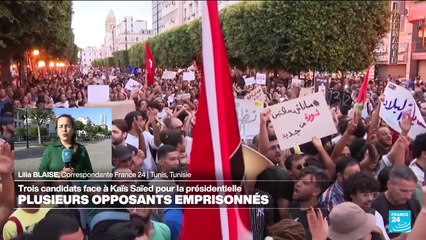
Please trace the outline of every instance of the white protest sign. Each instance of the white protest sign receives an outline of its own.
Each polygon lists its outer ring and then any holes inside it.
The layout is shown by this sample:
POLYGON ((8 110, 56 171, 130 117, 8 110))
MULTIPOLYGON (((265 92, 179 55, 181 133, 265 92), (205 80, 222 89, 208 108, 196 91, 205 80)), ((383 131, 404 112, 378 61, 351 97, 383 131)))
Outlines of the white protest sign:
POLYGON ((191 97, 189 93, 185 93, 181 95, 181 99, 184 100, 190 99, 191 97))
POLYGON ((165 71, 162 76, 162 79, 174 79, 176 76, 177 72, 171 71, 165 71))
POLYGON ((256 73, 256 84, 265 85, 266 85, 266 74, 260 73, 256 73))
POLYGON ((402 87, 392 83, 388 83, 384 91, 385 99, 384 103, 381 106, 380 113, 380 117, 392 128, 397 132, 401 133, 401 129, 399 123, 402 117, 403 112, 410 110, 411 112, 411 116, 413 120, 413 124, 408 135, 410 138, 414 139, 419 134, 426 132, 426 126, 425 122, 413 97, 410 91, 402 87))
POLYGON ((266 96, 263 92, 262 88, 260 87, 258 87, 254 89, 243 98, 246 100, 251 100, 265 102, 266 100, 266 96))
POLYGON ((314 90, 314 86, 307 88, 301 88, 299 95, 299 97, 301 97, 309 95, 313 93, 315 89, 314 90))
POLYGON ((246 77, 248 78, 244 78, 245 84, 247 86, 252 85, 256 83, 256 81, 254 77, 246 77))
POLYGON ((313 136, 314 137, 322 138, 336 133, 337 131, 328 106, 323 95, 320 93, 315 93, 310 95, 288 101, 275 105, 269 107, 271 111, 271 120, 281 149, 288 149, 304 143, 312 141, 313 136))
POLYGON ((195 80, 195 73, 193 72, 183 72, 183 80, 186 81, 190 81, 195 80))
POLYGON ((109 100, 109 86, 107 85, 89 85, 88 88, 88 103, 100 103, 109 102, 110 98, 109 100))
POLYGON ((298 78, 298 76, 294 76, 296 77, 293 77, 291 82, 291 86, 298 87, 300 87, 304 86, 304 80, 298 78))
POLYGON ((240 136, 243 139, 252 140, 254 136, 255 136, 259 133, 260 123, 260 114, 263 108, 263 103, 258 101, 249 100, 235 99, 235 103, 238 121, 240 136))
POLYGON ((134 89, 134 88, 138 88, 142 86, 142 84, 133 79, 129 79, 125 86, 125 89, 130 90, 130 91, 134 89))

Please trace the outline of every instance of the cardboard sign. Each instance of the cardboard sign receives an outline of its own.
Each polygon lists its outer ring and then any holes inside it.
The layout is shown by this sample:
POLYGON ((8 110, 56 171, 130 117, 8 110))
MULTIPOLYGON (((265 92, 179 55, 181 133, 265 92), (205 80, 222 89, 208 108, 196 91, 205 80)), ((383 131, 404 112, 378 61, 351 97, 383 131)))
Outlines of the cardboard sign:
POLYGON ((183 72, 183 80, 186 81, 190 81, 195 80, 195 73, 193 72, 183 72))
POLYGON ((142 84, 133 79, 129 79, 125 86, 125 90, 126 89, 131 91, 136 88, 140 88, 142 85, 142 84))
POLYGON ((162 76, 162 79, 174 79, 176 77, 177 73, 178 72, 170 71, 165 71, 162 76))
POLYGON ((384 94, 386 96, 384 102, 381 106, 380 113, 380 117, 392 128, 397 132, 401 133, 401 129, 399 123, 401 120, 403 112, 407 111, 411 111, 412 122, 412 126, 408 134, 410 138, 414 139, 419 134, 426 132, 426 124, 412 95, 411 92, 404 88, 395 84, 389 82, 385 89, 384 94))
POLYGON ((262 85, 266 85, 266 74, 260 73, 256 73, 256 84, 262 85))
POLYGON ((235 99, 235 103, 240 133, 240 137, 243 139, 252 140, 254 136, 255 136, 259 133, 260 123, 260 115, 263 108, 263 103, 258 101, 249 100, 235 99))
POLYGON ((311 87, 307 88, 301 88, 299 95, 299 97, 307 96, 308 95, 312 95, 310 94, 314 93, 314 87, 311 87))
POLYGON ((107 85, 89 85, 88 88, 88 103, 102 103, 109 102, 110 98, 109 100, 109 86, 107 85))
POLYGON ((135 106, 134 105, 134 101, 132 100, 128 100, 124 101, 115 101, 111 102, 95 103, 88 103, 83 107, 88 108, 111 108, 112 110, 112 119, 124 119, 127 114, 132 111, 134 111, 135 106))
POLYGON ((263 92, 262 88, 260 87, 258 87, 254 89, 243 98, 246 100, 250 100, 264 102, 266 101, 266 96, 263 92))
POLYGON ((316 77, 314 80, 315 93, 316 92, 321 92, 324 96, 324 97, 327 101, 329 98, 329 97, 330 79, 326 77, 316 77))
POLYGON ((245 85, 248 86, 252 85, 256 83, 256 81, 254 77, 244 77, 245 85))
POLYGON ((322 138, 336 133, 337 131, 327 104, 321 93, 315 93, 310 95, 285 102, 268 107, 271 109, 271 120, 279 143, 282 150, 290 148, 311 141, 313 137, 322 138))
POLYGON ((352 108, 352 104, 353 100, 350 94, 346 92, 332 89, 329 89, 329 96, 328 103, 331 105, 339 105, 341 108, 350 109, 352 108))

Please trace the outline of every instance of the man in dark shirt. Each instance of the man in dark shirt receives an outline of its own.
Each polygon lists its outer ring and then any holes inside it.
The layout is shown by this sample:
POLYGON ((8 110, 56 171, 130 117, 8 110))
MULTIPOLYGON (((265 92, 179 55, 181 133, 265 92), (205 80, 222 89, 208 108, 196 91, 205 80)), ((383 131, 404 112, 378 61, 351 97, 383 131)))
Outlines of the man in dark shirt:
POLYGON ((389 225, 389 210, 411 210, 411 226, 413 226, 417 216, 419 213, 421 208, 419 202, 412 196, 415 191, 417 182, 417 178, 413 171, 409 167, 405 166, 394 166, 389 175, 389 180, 387 184, 388 188, 386 192, 380 193, 377 199, 373 203, 373 207, 382 215, 384 223, 388 236, 392 239, 398 237, 401 233, 390 232, 389 225))
POLYGON ((292 179, 290 175, 284 168, 280 167, 271 167, 266 169, 258 175, 256 183, 256 189, 261 190, 271 195, 273 200, 274 214, 274 222, 277 223, 282 219, 288 217, 288 208, 292 198, 294 188, 294 184, 292 179))
POLYGON ((305 230, 306 234, 306 239, 312 239, 307 219, 307 210, 311 208, 315 208, 321 209, 323 216, 326 217, 328 216, 328 212, 326 207, 322 206, 319 201, 319 197, 327 186, 327 176, 325 171, 314 166, 308 166, 302 170, 301 177, 297 182, 294 189, 293 197, 293 201, 290 206, 289 217, 302 224, 305 230))

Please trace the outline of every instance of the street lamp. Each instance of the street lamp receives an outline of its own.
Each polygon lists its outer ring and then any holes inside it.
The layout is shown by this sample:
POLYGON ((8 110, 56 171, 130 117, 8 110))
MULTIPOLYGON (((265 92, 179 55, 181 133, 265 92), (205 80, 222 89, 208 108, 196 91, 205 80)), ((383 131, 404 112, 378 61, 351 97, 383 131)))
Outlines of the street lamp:
POLYGON ((28 108, 25 108, 25 116, 23 116, 22 114, 21 119, 25 121, 26 129, 26 148, 29 149, 29 138, 28 123, 29 118, 28 117, 28 108))

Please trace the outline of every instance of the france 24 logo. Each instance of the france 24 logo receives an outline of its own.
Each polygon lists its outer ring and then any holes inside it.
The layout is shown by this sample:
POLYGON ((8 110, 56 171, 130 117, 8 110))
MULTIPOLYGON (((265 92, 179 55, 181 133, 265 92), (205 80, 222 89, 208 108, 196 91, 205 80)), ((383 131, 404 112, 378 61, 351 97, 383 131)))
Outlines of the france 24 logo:
POLYGON ((389 232, 392 233, 404 233, 411 232, 411 211, 409 210, 390 210, 388 216, 389 214, 389 232))

